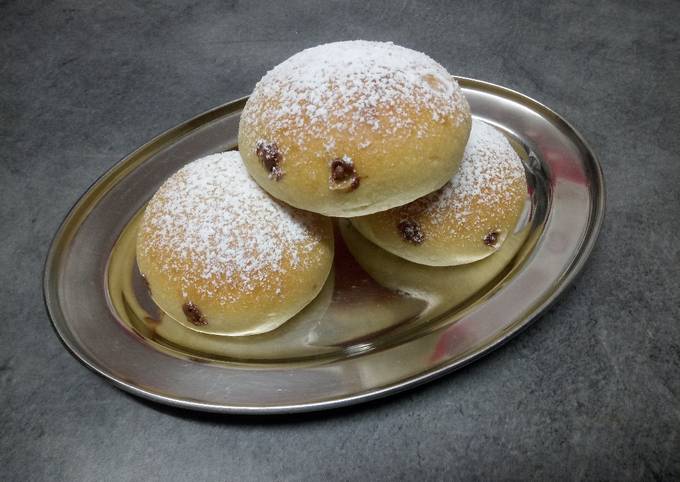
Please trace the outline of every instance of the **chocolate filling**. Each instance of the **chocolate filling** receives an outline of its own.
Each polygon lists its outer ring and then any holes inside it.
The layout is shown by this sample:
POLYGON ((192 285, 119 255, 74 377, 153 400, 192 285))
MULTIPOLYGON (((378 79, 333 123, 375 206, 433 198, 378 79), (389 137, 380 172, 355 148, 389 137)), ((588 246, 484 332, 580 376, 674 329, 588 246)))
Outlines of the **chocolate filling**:
POLYGON ((412 220, 407 219, 399 222, 398 227, 400 233, 403 239, 407 241, 417 245, 422 244, 425 239, 425 236, 419 223, 412 220))
POLYGON ((272 142, 270 143, 260 139, 256 144, 256 154, 265 169, 269 174, 269 177, 277 181, 283 177, 284 173, 280 166, 282 159, 282 155, 278 148, 277 142, 272 142))
POLYGON ((493 232, 488 233, 483 239, 484 244, 490 247, 495 247, 498 240, 498 235, 500 234, 496 231, 491 231, 493 232))
POLYGON ((356 169, 352 160, 349 157, 345 156, 342 158, 336 158, 331 161, 330 168, 331 173, 329 179, 329 188, 333 190, 339 190, 352 191, 358 188, 360 184, 360 179, 357 175, 356 169))
POLYGON ((199 326, 203 325, 207 325, 208 323, 205 317, 201 312, 198 307, 189 301, 182 306, 182 309, 188 321, 195 325, 199 326))

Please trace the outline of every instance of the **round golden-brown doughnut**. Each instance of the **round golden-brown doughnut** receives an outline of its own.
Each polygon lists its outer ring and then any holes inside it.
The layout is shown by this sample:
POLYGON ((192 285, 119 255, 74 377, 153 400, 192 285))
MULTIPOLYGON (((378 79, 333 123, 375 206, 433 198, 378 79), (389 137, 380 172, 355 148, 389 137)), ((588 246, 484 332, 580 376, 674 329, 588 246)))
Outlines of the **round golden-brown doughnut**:
POLYGON ((331 220, 315 214, 294 209, 272 198, 249 177, 237 150, 208 156, 192 162, 171 176, 151 199, 144 213, 137 240, 137 263, 154 300, 160 308, 177 321, 194 330, 206 333, 225 335, 251 335, 273 330, 304 308, 319 293, 331 269, 334 250, 331 220))
POLYGON ((495 128, 479 120, 473 120, 471 133, 459 170, 452 179, 437 191, 406 205, 386 211, 352 219, 353 224, 365 237, 389 252, 413 262, 433 266, 451 266, 473 262, 488 256, 497 250, 517 223, 527 200, 527 183, 522 161, 505 136, 495 128))
POLYGON ((519 229, 510 233, 496 253, 477 262, 454 266, 429 266, 408 261, 384 250, 365 238, 354 227, 350 220, 338 220, 338 229, 348 249, 359 264, 374 280, 385 288, 407 294, 413 302, 424 302, 425 307, 418 315, 419 322, 424 322, 435 318, 470 299, 504 271, 525 243, 531 232, 528 226, 519 226, 519 229))
POLYGON ((469 106, 454 78, 439 64, 424 54, 389 43, 362 41, 348 41, 322 45, 302 51, 275 67, 258 82, 242 113, 239 129, 239 148, 249 173, 269 193, 293 206, 330 216, 347 217, 363 215, 405 204, 439 188, 449 180, 458 168, 469 133, 471 120, 469 106))

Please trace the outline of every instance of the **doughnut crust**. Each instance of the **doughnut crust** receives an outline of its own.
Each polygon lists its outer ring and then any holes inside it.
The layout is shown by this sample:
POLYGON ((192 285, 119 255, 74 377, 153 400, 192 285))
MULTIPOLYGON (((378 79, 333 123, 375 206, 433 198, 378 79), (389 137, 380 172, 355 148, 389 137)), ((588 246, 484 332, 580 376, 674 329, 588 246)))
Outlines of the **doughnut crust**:
POLYGON ((144 213, 137 240, 137 261, 140 271, 145 278, 153 299, 164 312, 187 327, 200 332, 223 335, 251 335, 273 330, 304 308, 319 293, 331 269, 334 249, 331 221, 318 215, 294 209, 270 197, 249 177, 237 150, 205 157, 190 163, 170 177, 151 199, 144 213))
POLYGON ((258 82, 242 113, 239 129, 239 147, 249 173, 269 193, 293 206, 330 216, 349 217, 377 212, 407 203, 439 188, 451 178, 458 168, 469 133, 471 120, 469 107, 457 83, 442 66, 424 54, 388 43, 361 41, 348 41, 322 45, 302 51, 275 67, 258 82))
POLYGON ((404 206, 386 211, 352 219, 352 223, 361 234, 387 251, 410 261, 431 266, 449 266, 470 263, 486 257, 495 252, 516 225, 524 207, 527 197, 526 175, 520 158, 504 135, 493 127, 478 120, 473 120, 470 136, 459 171, 439 190, 404 206))

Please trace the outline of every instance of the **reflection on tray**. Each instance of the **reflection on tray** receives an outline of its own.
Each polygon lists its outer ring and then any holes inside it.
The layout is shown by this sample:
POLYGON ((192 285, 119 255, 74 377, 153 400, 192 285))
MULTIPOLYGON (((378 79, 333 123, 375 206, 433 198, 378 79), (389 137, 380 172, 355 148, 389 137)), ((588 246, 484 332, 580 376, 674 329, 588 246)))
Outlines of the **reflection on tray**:
POLYGON ((471 300, 478 299, 496 285, 524 243, 530 230, 525 218, 523 228, 509 237, 497 253, 476 263, 454 267, 430 267, 408 262, 383 250, 366 240, 345 220, 338 220, 336 227, 336 253, 334 270, 318 297, 302 311, 279 329, 262 335, 239 337, 227 337, 199 333, 180 324, 157 308, 146 291, 135 261, 135 239, 140 217, 138 213, 122 233, 112 252, 108 267, 109 299, 121 322, 143 339, 160 349, 177 356, 206 361, 257 364, 319 362, 323 358, 336 359, 355 355, 397 342, 402 336, 415 330, 423 330, 428 323, 444 314, 469 305, 471 300))

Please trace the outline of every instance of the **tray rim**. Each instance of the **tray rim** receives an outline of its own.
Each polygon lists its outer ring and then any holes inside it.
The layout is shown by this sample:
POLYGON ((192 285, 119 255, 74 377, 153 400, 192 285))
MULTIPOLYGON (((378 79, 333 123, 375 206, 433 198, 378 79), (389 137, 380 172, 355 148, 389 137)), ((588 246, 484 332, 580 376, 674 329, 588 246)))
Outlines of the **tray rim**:
POLYGON ((80 212, 87 200, 93 206, 106 191, 102 191, 103 185, 114 183, 147 159, 163 149, 165 142, 180 137, 196 128, 242 108, 249 96, 244 96, 209 109, 160 133, 116 162, 93 182, 78 198, 63 219, 51 240, 43 265, 43 300, 50 322, 57 336, 69 353, 85 366, 122 390, 145 399, 176 407, 208 412, 236 414, 274 414, 308 412, 337 408, 380 398, 413 388, 459 369, 499 348, 538 319, 573 282, 583 269, 595 246, 604 221, 606 209, 606 189, 602 167, 596 154, 581 132, 554 110, 535 99, 513 89, 482 80, 459 76, 454 76, 461 86, 481 88, 504 97, 515 98, 524 104, 528 104, 548 115, 553 121, 566 127, 583 146, 592 161, 589 166, 589 180, 596 187, 589 189, 596 194, 591 201, 591 208, 586 231, 579 249, 552 291, 529 311, 509 325, 506 330, 490 343, 460 358, 448 361, 392 384, 332 399, 288 405, 262 406, 226 405, 175 398, 138 387, 111 373, 101 367, 73 342, 69 338, 64 317, 58 301, 52 297, 50 286, 58 273, 55 267, 62 247, 73 237, 72 221, 77 216, 86 217, 90 209, 80 212))

